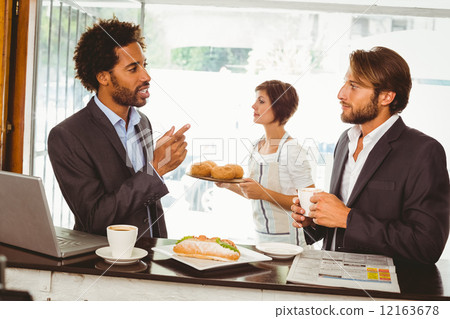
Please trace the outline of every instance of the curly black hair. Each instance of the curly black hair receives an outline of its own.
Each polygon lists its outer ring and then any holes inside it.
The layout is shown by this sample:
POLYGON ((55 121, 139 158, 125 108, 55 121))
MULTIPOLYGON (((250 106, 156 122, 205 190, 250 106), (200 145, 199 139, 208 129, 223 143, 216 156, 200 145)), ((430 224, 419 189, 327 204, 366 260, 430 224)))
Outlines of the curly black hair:
POLYGON ((132 23, 119 21, 116 17, 109 19, 101 19, 95 24, 87 29, 81 36, 75 49, 73 59, 75 63, 76 76, 87 90, 91 92, 93 91, 97 92, 99 88, 99 84, 96 77, 99 72, 111 70, 118 62, 118 57, 116 53, 116 48, 126 46, 131 43, 138 42, 144 51, 145 47, 144 38, 141 34, 141 30, 139 26, 132 23))

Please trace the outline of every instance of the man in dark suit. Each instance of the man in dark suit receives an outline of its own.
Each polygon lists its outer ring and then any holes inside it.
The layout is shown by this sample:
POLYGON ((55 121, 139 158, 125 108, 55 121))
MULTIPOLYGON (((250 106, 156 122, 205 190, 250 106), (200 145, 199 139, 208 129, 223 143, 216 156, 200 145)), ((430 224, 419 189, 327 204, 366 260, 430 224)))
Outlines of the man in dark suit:
POLYGON ((408 65, 402 57, 392 50, 380 46, 369 51, 357 50, 350 55, 350 66, 345 78, 345 82, 338 95, 342 108, 341 120, 356 125, 344 132, 337 143, 329 193, 316 193, 311 199, 311 218, 305 217, 297 197, 292 206, 295 227, 304 227, 306 240, 310 244, 323 238, 323 249, 330 250, 380 254, 403 260, 434 264, 439 258, 445 246, 449 232, 449 180, 444 149, 436 140, 414 129, 407 127, 398 114, 407 106, 411 85, 411 79, 408 65))
POLYGON ((107 226, 113 224, 130 224, 139 227, 139 236, 168 237, 160 200, 168 191, 162 176, 175 168, 184 160, 187 151, 184 133, 189 128, 188 124, 175 133, 173 127, 158 140, 154 149, 152 127, 147 117, 136 109, 145 105, 151 78, 145 69, 146 61, 143 51, 145 47, 139 26, 112 19, 102 20, 87 30, 81 37, 75 50, 74 58, 77 77, 87 90, 96 93, 86 107, 57 125, 51 130, 48 140, 48 150, 53 169, 63 194, 75 217, 75 229, 91 233, 105 235, 107 226))

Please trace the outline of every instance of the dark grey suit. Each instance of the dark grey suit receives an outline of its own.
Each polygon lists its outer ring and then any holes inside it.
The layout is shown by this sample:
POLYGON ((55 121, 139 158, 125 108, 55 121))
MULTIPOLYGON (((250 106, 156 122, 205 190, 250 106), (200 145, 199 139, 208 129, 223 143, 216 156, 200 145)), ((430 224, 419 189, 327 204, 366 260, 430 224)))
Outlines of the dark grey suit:
MULTIPOLYGON (((48 151, 55 175, 57 179, 64 197, 75 216, 75 229, 91 233, 105 235, 107 226, 113 224, 130 224, 139 227, 139 236, 145 232, 145 236, 149 236, 149 229, 148 215, 151 214, 151 220, 155 223, 152 228, 154 237, 167 237, 167 233, 160 198, 168 193, 167 187, 148 163, 140 172, 135 172, 127 157, 125 149, 115 129, 107 117, 98 107, 92 98, 86 107, 57 125, 51 131, 48 138, 48 151)), ((151 125, 147 117, 140 112, 141 119, 136 129, 141 139, 146 163, 150 161, 153 154, 151 125)))
MULTIPOLYGON (((351 209, 347 219, 347 229, 337 228, 336 250, 388 255, 395 258, 411 260, 423 263, 433 263, 438 260, 445 246, 449 232, 449 180, 444 149, 436 140, 414 129, 408 128, 400 117, 381 138, 371 151, 358 178, 347 204, 351 209)), ((340 197, 340 190, 344 168, 348 157, 348 145, 349 141, 346 130, 341 136, 336 146, 335 155, 330 187, 330 193, 340 197)), ((330 250, 334 228, 319 227, 315 230, 308 226, 305 231, 311 235, 313 239, 306 235, 306 239, 310 243, 315 240, 324 239, 323 249, 330 250)))

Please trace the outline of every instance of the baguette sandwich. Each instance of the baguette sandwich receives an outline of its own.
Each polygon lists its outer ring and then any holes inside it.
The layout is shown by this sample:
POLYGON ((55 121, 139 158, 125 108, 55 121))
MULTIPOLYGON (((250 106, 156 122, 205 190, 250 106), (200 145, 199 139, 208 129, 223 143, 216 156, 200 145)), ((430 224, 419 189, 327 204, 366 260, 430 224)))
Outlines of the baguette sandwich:
POLYGON ((197 237, 193 236, 186 236, 177 242, 173 249, 174 252, 181 256, 191 257, 205 259, 209 259, 221 261, 237 261, 240 257, 240 253, 235 244, 231 240, 221 239, 217 237, 209 238, 203 235, 197 237))

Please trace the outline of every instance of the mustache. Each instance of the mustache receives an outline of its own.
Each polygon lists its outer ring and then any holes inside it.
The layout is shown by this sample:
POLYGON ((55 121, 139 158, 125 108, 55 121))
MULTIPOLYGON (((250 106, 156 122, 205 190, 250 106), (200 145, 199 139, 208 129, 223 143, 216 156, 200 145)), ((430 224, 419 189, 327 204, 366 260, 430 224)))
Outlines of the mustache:
POLYGON ((144 83, 136 89, 136 92, 140 91, 143 88, 148 86, 150 89, 150 83, 148 82, 146 82, 144 83))

